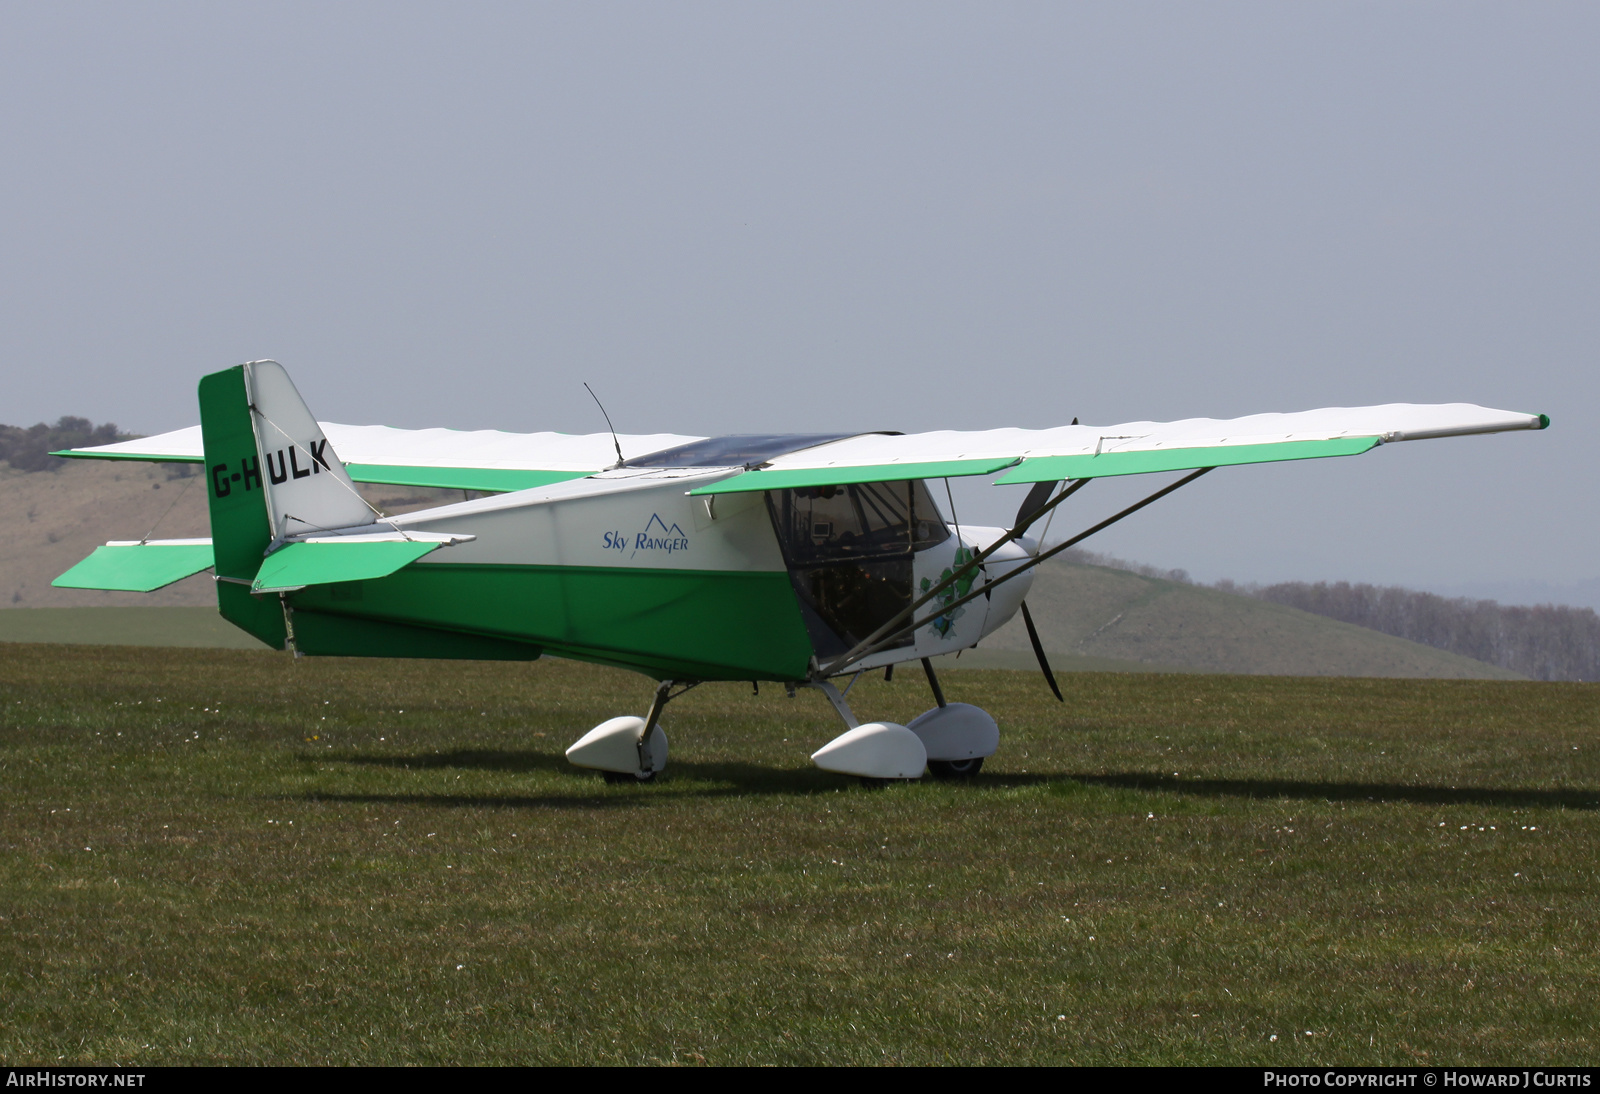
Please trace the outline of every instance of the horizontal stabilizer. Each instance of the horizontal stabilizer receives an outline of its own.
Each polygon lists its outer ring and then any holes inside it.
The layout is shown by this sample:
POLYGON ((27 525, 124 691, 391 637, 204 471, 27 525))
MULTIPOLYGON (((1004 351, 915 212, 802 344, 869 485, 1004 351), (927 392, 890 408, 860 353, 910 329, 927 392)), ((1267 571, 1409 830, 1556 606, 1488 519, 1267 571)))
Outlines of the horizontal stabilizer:
POLYGON ((331 537, 292 543, 266 557, 252 585, 252 593, 289 591, 312 585, 376 579, 387 576, 450 542, 449 537, 353 537, 331 537))
POLYGON ((112 542, 97 548, 92 554, 51 582, 54 587, 137 592, 153 591, 203 571, 213 565, 213 547, 210 538, 164 541, 130 541, 112 542))

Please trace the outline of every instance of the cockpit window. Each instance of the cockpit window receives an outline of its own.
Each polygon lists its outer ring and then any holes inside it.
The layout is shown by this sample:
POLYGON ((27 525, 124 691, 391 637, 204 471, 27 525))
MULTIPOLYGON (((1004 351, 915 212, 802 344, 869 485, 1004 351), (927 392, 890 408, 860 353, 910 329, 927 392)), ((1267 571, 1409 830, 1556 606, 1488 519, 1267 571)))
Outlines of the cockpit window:
POLYGON ((764 463, 774 458, 859 434, 753 434, 713 437, 627 460, 622 467, 659 468, 736 467, 764 463))
POLYGON ((790 566, 907 556, 942 542, 950 534, 922 480, 892 482, 813 487, 770 492, 774 521, 790 566))

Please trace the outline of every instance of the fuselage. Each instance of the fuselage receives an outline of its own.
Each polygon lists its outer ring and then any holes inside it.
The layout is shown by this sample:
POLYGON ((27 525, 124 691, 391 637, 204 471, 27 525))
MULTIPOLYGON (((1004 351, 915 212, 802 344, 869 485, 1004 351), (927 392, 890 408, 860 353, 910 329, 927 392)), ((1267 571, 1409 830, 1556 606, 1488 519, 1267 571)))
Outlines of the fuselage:
MULTIPOLYGON (((949 527, 919 482, 691 497, 690 489, 737 472, 724 469, 620 468, 587 478, 420 511, 386 521, 402 529, 470 535, 475 539, 434 553, 383 579, 302 589, 288 598, 299 631, 311 634, 319 616, 378 622, 537 647, 543 653, 622 666, 662 679, 801 681, 816 676, 818 665, 854 646, 1002 532, 998 529, 949 527)), ((968 648, 1012 617, 1032 577, 1024 573, 945 615, 933 616, 949 593, 915 613, 932 621, 857 664, 864 669, 968 648)), ((1029 557, 1026 548, 1009 543, 986 562, 972 587, 981 588, 1029 557)))

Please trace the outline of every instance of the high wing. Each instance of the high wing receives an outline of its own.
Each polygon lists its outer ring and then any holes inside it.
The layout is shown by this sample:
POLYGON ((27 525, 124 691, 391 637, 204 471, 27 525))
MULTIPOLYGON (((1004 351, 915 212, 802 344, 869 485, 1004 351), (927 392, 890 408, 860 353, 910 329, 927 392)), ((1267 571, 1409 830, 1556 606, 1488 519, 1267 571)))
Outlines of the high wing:
MULTIPOLYGON (((410 430, 377 425, 359 426, 331 423, 318 423, 354 482, 501 492, 525 489, 593 474, 617 463, 612 434, 573 435, 550 432, 521 434, 491 430, 465 431, 437 428, 410 430)), ((205 462, 200 425, 163 434, 109 445, 60 451, 57 456, 155 462, 205 462)), ((674 434, 622 435, 616 438, 626 457, 635 457, 706 439, 674 434)))
POLYGON ((1190 419, 1170 423, 1138 422, 1107 426, 1075 425, 1043 429, 1006 428, 973 432, 945 431, 906 435, 863 434, 778 457, 754 470, 695 489, 697 495, 912 479, 986 475, 1004 471, 997 484, 1030 483, 1358 454, 1384 443, 1548 427, 1549 417, 1457 403, 1436 405, 1398 404, 1356 408, 1330 408, 1294 413, 1265 413, 1230 420, 1190 419))
MULTIPOLYGON (((695 489, 701 495, 837 484, 995 474, 1002 485, 1358 454, 1384 443, 1548 427, 1548 416, 1457 404, 1402 404, 1262 414, 1227 420, 1196 418, 1167 423, 1153 422, 897 434, 869 433, 832 440, 766 461, 759 468, 695 489)), ((319 423, 354 482, 496 491, 519 490, 592 475, 616 463, 611 434, 512 433, 492 430, 410 429, 319 423)), ((196 426, 152 437, 55 453, 67 457, 203 463, 201 430, 196 426)), ((702 437, 656 433, 618 437, 628 461, 707 440, 702 437)))

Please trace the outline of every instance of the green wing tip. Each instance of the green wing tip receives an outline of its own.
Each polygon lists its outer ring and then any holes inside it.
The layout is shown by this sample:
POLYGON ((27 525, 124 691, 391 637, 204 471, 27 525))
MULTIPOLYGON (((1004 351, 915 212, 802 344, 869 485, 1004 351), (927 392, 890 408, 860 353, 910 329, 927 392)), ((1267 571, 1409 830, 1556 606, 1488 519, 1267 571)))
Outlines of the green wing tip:
POLYGON ((1543 430, 1548 428, 1550 424, 1550 419, 1548 415, 1541 413, 1539 416, 1539 429, 1543 430))

